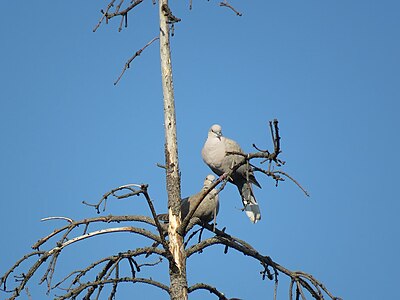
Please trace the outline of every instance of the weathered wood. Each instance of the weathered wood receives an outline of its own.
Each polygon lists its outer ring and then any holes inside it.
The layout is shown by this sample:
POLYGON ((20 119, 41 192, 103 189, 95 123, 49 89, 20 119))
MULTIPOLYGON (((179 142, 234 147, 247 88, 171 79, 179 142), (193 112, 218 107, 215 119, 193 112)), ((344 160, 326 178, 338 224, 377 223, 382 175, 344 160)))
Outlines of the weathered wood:
POLYGON ((174 262, 170 262, 170 298, 176 300, 183 300, 187 299, 186 260, 183 244, 183 237, 177 233, 177 229, 181 225, 180 208, 181 194, 177 142, 176 121, 174 97, 171 58, 170 48, 169 15, 168 0, 159 0, 160 29, 160 48, 161 66, 162 84, 164 103, 165 150, 166 174, 166 183, 168 196, 169 222, 168 230, 170 251, 172 253, 174 262))

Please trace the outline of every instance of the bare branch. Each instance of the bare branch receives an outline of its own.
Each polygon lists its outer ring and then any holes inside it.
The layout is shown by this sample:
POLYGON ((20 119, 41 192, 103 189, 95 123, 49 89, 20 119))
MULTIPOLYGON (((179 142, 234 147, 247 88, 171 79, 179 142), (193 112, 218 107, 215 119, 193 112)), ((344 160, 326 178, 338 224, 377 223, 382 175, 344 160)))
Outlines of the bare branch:
POLYGON ((1 288, 2 290, 7 292, 11 292, 12 291, 8 291, 6 286, 6 282, 10 274, 23 262, 33 256, 37 255, 39 256, 45 254, 45 251, 35 251, 25 255, 14 264, 0 279, 0 285, 4 286, 1 288))
MULTIPOLYGON (((111 195, 119 199, 129 197, 135 195, 143 194, 146 200, 151 212, 153 219, 151 225, 155 225, 158 231, 160 239, 164 249, 169 253, 168 245, 165 239, 165 231, 162 227, 157 216, 156 212, 151 199, 148 193, 148 184, 142 184, 140 185, 136 184, 127 184, 129 185, 124 185, 112 190, 104 195, 100 201, 96 204, 92 204, 84 203, 90 206, 94 206, 99 212, 99 207, 103 201, 107 201, 105 200, 111 195), (132 192, 127 194, 121 195, 116 195, 115 192, 126 189, 132 192), (132 187, 138 187, 141 189, 137 190, 133 189, 132 187)), ((171 257, 169 254, 168 256, 170 259, 171 257)), ((155 241, 158 243, 160 241, 155 241)))
POLYGON ((108 19, 106 17, 110 9, 112 8, 115 1, 116 0, 112 0, 108 5, 106 11, 101 10, 102 16, 99 21, 98 23, 93 30, 94 33, 100 26, 104 19, 104 18, 108 19))
POLYGON ((200 228, 200 229, 193 231, 187 239, 184 244, 185 249, 191 239, 198 233, 200 232, 199 236, 200 235, 201 237, 201 234, 204 229, 205 228, 200 228))
POLYGON ((304 189, 299 182, 292 177, 290 175, 283 171, 275 171, 272 173, 275 173, 283 175, 288 178, 296 184, 304 193, 307 197, 310 197, 310 195, 307 190, 304 189))
POLYGON ((73 220, 69 218, 65 217, 45 217, 47 218, 42 218, 40 221, 44 222, 42 221, 55 220, 65 220, 69 222, 69 223, 73 223, 73 220))
POLYGON ((162 244, 164 249, 167 253, 168 255, 168 259, 172 259, 172 255, 169 251, 169 248, 164 235, 164 231, 157 216, 157 214, 155 210, 149 195, 147 191, 147 187, 146 185, 142 185, 141 189, 143 190, 143 193, 147 201, 149 208, 150 208, 153 219, 155 222, 159 235, 162 244))
MULTIPOLYGON (((15 288, 13 296, 10 298, 12 299, 16 298, 21 292, 24 288, 26 284, 42 264, 50 257, 57 254, 64 248, 74 243, 90 238, 94 236, 118 232, 124 232, 135 233, 149 238, 153 240, 161 243, 160 238, 149 231, 141 228, 129 227, 121 227, 117 228, 112 228, 100 230, 85 234, 74 238, 67 241, 63 243, 60 243, 55 247, 48 251, 44 252, 26 274, 23 274, 20 284, 17 288, 15 288)), ((4 283, 6 278, 4 275, 4 283)), ((157 250, 151 250, 154 252, 157 250)))
MULTIPOLYGON (((71 286, 66 290, 69 290, 73 284, 79 283, 79 280, 89 272, 89 271, 106 262, 114 262, 120 259, 127 259, 129 264, 131 265, 132 277, 135 277, 135 271, 132 264, 132 258, 149 253, 149 252, 157 254, 161 256, 166 257, 165 251, 161 250, 157 248, 143 247, 145 248, 138 248, 134 250, 129 250, 125 252, 119 253, 115 255, 103 258, 97 261, 92 263, 86 268, 80 270, 76 270, 72 272, 54 286, 53 289, 58 287, 62 284, 66 282, 68 279, 74 275, 76 275, 71 282, 71 286)), ((140 265, 137 265, 138 272, 140 268, 140 265)))
POLYGON ((103 222, 108 223, 114 222, 121 223, 119 222, 133 221, 142 222, 151 225, 155 226, 154 220, 148 217, 144 216, 138 216, 132 215, 130 216, 108 216, 92 218, 85 219, 78 221, 76 221, 69 225, 63 227, 59 229, 55 230, 47 236, 37 241, 32 247, 34 249, 39 249, 40 246, 49 240, 49 239, 66 230, 69 232, 73 229, 83 224, 87 224, 99 222, 103 222))
POLYGON ((157 242, 161 242, 160 238, 156 235, 155 235, 151 232, 142 228, 138 228, 129 226, 125 227, 121 227, 104 229, 91 232, 84 235, 79 236, 69 240, 59 246, 56 247, 49 251, 50 252, 59 251, 69 245, 89 238, 95 236, 112 233, 122 232, 135 233, 144 236, 153 240, 157 242))
POLYGON ((127 17, 128 13, 138 5, 144 1, 145 0, 139 0, 131 1, 131 3, 126 9, 122 10, 120 10, 121 6, 124 1, 125 0, 120 0, 120 2, 116 7, 115 11, 111 13, 110 12, 111 8, 114 7, 115 0, 111 0, 111 1, 108 5, 105 11, 101 9, 102 16, 99 21, 97 25, 94 27, 93 32, 95 32, 100 26, 105 19, 108 24, 108 20, 112 18, 117 16, 121 16, 121 22, 118 31, 121 31, 122 29, 123 22, 125 21, 125 27, 127 27, 127 17))
MULTIPOLYGON (((250 164, 253 170, 263 173, 268 176, 272 177, 276 182, 277 186, 279 181, 285 181, 279 174, 283 175, 288 178, 298 186, 303 192, 307 197, 310 194, 301 186, 299 182, 287 173, 283 171, 277 170, 271 170, 271 162, 275 163, 278 168, 286 163, 278 158, 278 156, 281 152, 280 146, 280 142, 281 138, 279 134, 278 119, 273 119, 275 120, 269 122, 271 134, 272 139, 274 147, 274 152, 271 153, 267 150, 262 150, 254 144, 252 146, 260 152, 250 153, 248 154, 236 151, 232 151, 225 153, 228 155, 235 155, 243 157, 243 160, 238 162, 232 169, 236 170, 237 168, 246 163, 250 164), (261 158, 265 159, 261 163, 262 165, 266 160, 270 162, 268 170, 263 169, 252 164, 249 162, 253 159, 258 159, 261 158)), ((231 172, 228 174, 230 177, 231 172)))
MULTIPOLYGON (((203 226, 208 230, 217 234, 213 237, 205 240, 193 246, 186 250, 188 259, 193 254, 198 252, 210 246, 217 244, 222 244, 230 248, 232 248, 246 255, 254 258, 260 262, 265 267, 269 266, 273 268, 275 272, 275 289, 276 291, 278 271, 290 277, 292 281, 289 290, 290 299, 292 299, 291 292, 294 281, 298 287, 299 296, 300 295, 305 297, 302 288, 304 288, 316 299, 324 299, 320 290, 321 287, 331 299, 341 299, 336 297, 335 297, 319 282, 309 274, 299 271, 291 271, 288 269, 275 262, 268 256, 264 256, 246 243, 217 229, 213 229, 212 225, 206 224, 203 226), (307 280, 311 281, 311 285, 306 281, 307 280)), ((272 280, 272 277, 268 278, 272 280)))
POLYGON ((154 266, 162 262, 163 261, 161 257, 159 257, 159 260, 152 263, 145 263, 137 265, 138 269, 140 270, 141 267, 146 266, 154 266))
POLYGON ((202 283, 198 283, 193 285, 188 288, 188 293, 201 289, 207 290, 211 293, 217 295, 215 296, 219 297, 219 300, 229 300, 229 299, 225 297, 225 295, 214 287, 207 284, 202 283))
MULTIPOLYGON (((123 10, 119 10, 113 13, 107 13, 106 16, 107 19, 110 19, 116 16, 123 16, 127 15, 129 11, 130 11, 138 5, 142 3, 145 0, 134 0, 136 1, 131 1, 131 3, 127 8, 123 10)), ((116 0, 112 1, 115 2, 115 1, 116 0)))
POLYGON ((230 9, 234 12, 235 12, 237 16, 242 16, 242 13, 238 12, 235 8, 230 5, 227 0, 224 0, 222 3, 221 1, 219 5, 222 7, 226 7, 230 9))
POLYGON ((104 202, 103 212, 106 208, 106 202, 109 196, 113 196, 117 198, 118 199, 127 198, 133 196, 138 195, 144 191, 140 190, 137 190, 132 187, 139 187, 142 185, 138 184, 130 184, 128 185, 124 185, 116 188, 104 194, 102 198, 100 199, 98 203, 94 204, 91 204, 85 201, 82 201, 82 203, 88 206, 93 207, 96 209, 97 213, 101 213, 99 209, 101 204, 104 202), (131 192, 128 193, 123 195, 116 195, 115 193, 119 191, 125 190, 125 189, 131 192))
POLYGON ((130 63, 138 56, 149 46, 155 41, 159 39, 159 37, 155 37, 150 41, 142 48, 135 52, 135 54, 130 58, 128 60, 125 64, 125 65, 121 73, 117 79, 114 83, 114 85, 117 85, 120 80, 127 69, 130 67, 130 63))
POLYGON ((306 298, 303 292, 302 287, 299 281, 300 280, 295 280, 297 287, 297 292, 298 290, 302 298, 302 300, 306 300, 306 298))
POLYGON ((119 12, 122 5, 125 0, 120 0, 120 2, 116 7, 115 12, 119 12))
POLYGON ((77 296, 86 289, 91 287, 95 287, 107 284, 112 284, 126 282, 139 283, 143 283, 151 285, 159 288, 169 293, 169 287, 159 282, 152 279, 142 278, 136 278, 125 277, 121 278, 117 278, 97 281, 84 283, 72 290, 66 294, 56 299, 62 300, 77 296))

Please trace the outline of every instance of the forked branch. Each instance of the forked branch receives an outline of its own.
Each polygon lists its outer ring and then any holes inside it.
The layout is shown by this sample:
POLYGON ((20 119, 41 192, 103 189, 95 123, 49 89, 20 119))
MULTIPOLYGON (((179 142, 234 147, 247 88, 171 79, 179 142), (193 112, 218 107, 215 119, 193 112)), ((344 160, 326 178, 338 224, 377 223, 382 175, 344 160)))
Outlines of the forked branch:
POLYGON ((104 11, 102 8, 101 13, 102 15, 99 21, 95 27, 94 26, 93 32, 95 32, 100 26, 103 23, 104 19, 107 25, 108 21, 114 17, 121 16, 121 20, 120 25, 118 29, 120 32, 125 21, 125 27, 127 27, 127 25, 128 13, 145 0, 131 0, 129 5, 127 5, 125 9, 121 10, 121 7, 125 1, 126 0, 120 0, 120 2, 118 5, 114 6, 115 0, 111 0, 104 11), (111 11, 115 6, 115 9, 112 13, 111 11))

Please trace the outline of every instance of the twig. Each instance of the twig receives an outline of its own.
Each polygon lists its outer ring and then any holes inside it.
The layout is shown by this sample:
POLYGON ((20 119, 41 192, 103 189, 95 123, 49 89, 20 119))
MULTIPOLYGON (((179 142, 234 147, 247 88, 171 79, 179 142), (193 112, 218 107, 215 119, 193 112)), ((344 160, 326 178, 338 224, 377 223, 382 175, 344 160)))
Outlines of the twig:
POLYGON ((47 287, 47 292, 49 293, 51 289, 52 280, 55 270, 60 251, 56 251, 53 255, 50 262, 48 267, 45 273, 39 283, 40 284, 41 284, 45 281, 46 281, 47 287))
POLYGON ((25 291, 29 300, 32 300, 32 297, 29 291, 29 288, 27 287, 26 286, 25 291))
POLYGON ((118 13, 119 12, 122 5, 124 1, 125 0, 120 0, 120 2, 116 7, 115 12, 118 13))
POLYGON ((204 229, 202 228, 200 228, 196 230, 191 233, 187 239, 184 244, 185 249, 191 239, 198 233, 204 229))
POLYGON ((276 182, 276 186, 279 180, 280 181, 284 181, 284 178, 283 178, 275 174, 280 174, 288 178, 289 179, 299 187, 307 197, 310 197, 310 195, 306 189, 302 187, 302 185, 295 179, 287 173, 283 171, 278 170, 272 171, 262 169, 256 166, 252 165, 252 166, 255 172, 256 171, 266 174, 267 176, 271 176, 276 182))
POLYGON ((302 300, 306 300, 306 298, 303 292, 302 287, 299 281, 297 280, 295 280, 297 286, 297 290, 298 290, 302 298, 302 300))
POLYGON ((207 290, 211 293, 217 295, 215 296, 219 297, 219 300, 229 300, 225 295, 216 288, 207 284, 202 283, 198 283, 193 285, 188 288, 188 293, 201 289, 207 290))
POLYGON ((144 1, 145 0, 134 0, 136 1, 131 1, 131 4, 125 9, 121 11, 117 11, 113 13, 107 13, 106 17, 108 18, 106 19, 110 19, 116 16, 120 16, 124 17, 130 11, 138 5, 144 1))
POLYGON ((117 79, 114 83, 114 85, 117 85, 120 80, 125 72, 130 66, 130 63, 138 56, 149 46, 155 41, 159 39, 159 37, 155 37, 150 41, 142 48, 135 52, 135 54, 130 58, 128 60, 125 64, 125 65, 121 73, 117 79))
POLYGON ((296 181, 298 180, 296 180, 288 174, 286 172, 282 171, 274 171, 274 173, 277 173, 285 176, 295 183, 304 193, 307 197, 310 197, 310 195, 307 190, 306 190, 300 185, 301 184, 296 181))
POLYGON ((137 267, 139 268, 138 271, 140 270, 141 267, 146 266, 154 266, 162 262, 164 260, 160 257, 159 256, 159 260, 152 263, 148 263, 138 264, 137 267))
POLYGON ((293 300, 293 288, 294 280, 292 277, 289 287, 289 300, 293 300))
POLYGON ((108 20, 106 17, 109 11, 113 5, 115 1, 116 0, 112 0, 108 5, 106 11, 101 10, 102 16, 99 21, 97 25, 94 27, 93 32, 95 32, 100 26, 104 19, 105 17, 108 20))
POLYGON ((74 222, 71 218, 63 217, 59 217, 55 216, 53 217, 49 217, 43 218, 39 221, 43 221, 42 222, 44 221, 53 220, 65 220, 72 224, 74 222))
POLYGON ((161 242, 162 245, 168 256, 168 259, 173 259, 171 253, 170 253, 168 245, 165 239, 164 232, 164 231, 157 216, 157 214, 153 205, 150 197, 147 190, 147 185, 142 185, 142 187, 141 188, 145 197, 151 212, 152 216, 157 228, 161 242))
POLYGON ((264 160, 260 163, 264 163, 266 161, 270 161, 269 165, 268 170, 265 170, 254 165, 255 164, 250 164, 254 171, 258 171, 263 173, 268 176, 272 177, 276 182, 277 186, 279 181, 284 181, 284 178, 276 174, 281 174, 288 178, 298 186, 303 192, 307 197, 310 194, 302 187, 298 181, 284 171, 276 170, 271 170, 271 162, 275 163, 278 168, 286 163, 278 158, 278 156, 281 152, 281 146, 280 142, 281 138, 279 132, 278 121, 279 120, 275 119, 269 122, 269 126, 272 140, 275 152, 271 153, 267 150, 263 150, 258 147, 254 144, 253 145, 254 148, 260 152, 250 153, 248 154, 236 151, 227 152, 226 155, 237 155, 242 156, 244 161, 237 163, 242 166, 245 163, 249 163, 252 159, 259 158, 264 158, 264 160))
POLYGON ((157 163, 156 166, 158 167, 166 170, 168 168, 166 166, 159 163, 157 163))
POLYGON ((103 229, 91 232, 84 235, 78 236, 67 241, 61 244, 47 252, 49 255, 53 255, 55 251, 59 251, 68 246, 74 243, 90 238, 94 236, 102 235, 112 233, 126 232, 131 233, 135 233, 143 236, 153 240, 157 242, 161 242, 160 238, 156 235, 155 235, 151 232, 145 229, 130 226, 126 226, 124 227, 120 227, 103 229))
POLYGON ((99 209, 101 204, 104 203, 103 210, 104 212, 106 208, 106 203, 109 196, 113 196, 119 199, 125 198, 133 196, 138 195, 144 191, 140 190, 136 190, 131 187, 139 187, 142 185, 138 184, 129 184, 127 185, 123 185, 112 190, 104 194, 102 198, 100 199, 98 203, 94 204, 89 203, 85 201, 82 201, 82 203, 88 206, 93 207, 96 209, 97 213, 101 213, 99 209), (115 194, 116 192, 124 190, 124 188, 132 192, 122 195, 117 195, 115 194))
POLYGON ((242 13, 239 12, 226 1, 228 0, 224 0, 222 3, 221 1, 219 5, 222 7, 226 7, 229 8, 234 12, 235 12, 237 16, 242 16, 242 13))

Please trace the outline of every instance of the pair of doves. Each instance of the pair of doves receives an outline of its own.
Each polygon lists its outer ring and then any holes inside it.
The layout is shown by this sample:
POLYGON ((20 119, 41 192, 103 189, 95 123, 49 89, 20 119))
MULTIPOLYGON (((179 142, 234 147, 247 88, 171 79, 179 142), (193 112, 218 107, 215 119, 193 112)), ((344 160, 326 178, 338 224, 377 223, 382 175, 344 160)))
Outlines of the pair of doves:
MULTIPOLYGON (((243 160, 243 156, 235 154, 226 154, 229 152, 237 152, 244 153, 237 142, 223 136, 221 125, 215 124, 209 129, 208 136, 201 153, 204 161, 210 168, 213 172, 219 176, 231 171, 234 166, 243 160)), ((243 164, 233 172, 229 179, 230 182, 236 185, 241 196, 244 209, 251 222, 256 223, 261 217, 259 206, 254 196, 252 188, 252 183, 261 188, 255 177, 251 168, 248 164, 243 164)), ((194 213, 189 224, 188 229, 194 226, 197 221, 208 223, 214 219, 218 213, 219 207, 219 201, 217 192, 214 188, 202 201, 194 213)), ((181 203, 181 219, 183 220, 190 210, 192 203, 200 196, 201 190, 199 193, 183 199, 181 203)), ((207 190, 211 185, 215 178, 213 175, 208 175, 204 181, 203 190, 207 190)), ((168 222, 168 214, 162 214, 158 216, 161 221, 168 222)))

